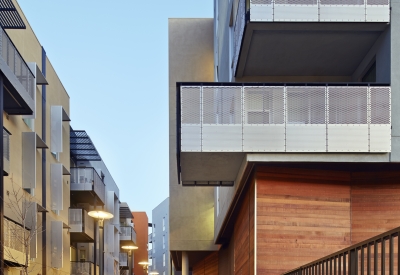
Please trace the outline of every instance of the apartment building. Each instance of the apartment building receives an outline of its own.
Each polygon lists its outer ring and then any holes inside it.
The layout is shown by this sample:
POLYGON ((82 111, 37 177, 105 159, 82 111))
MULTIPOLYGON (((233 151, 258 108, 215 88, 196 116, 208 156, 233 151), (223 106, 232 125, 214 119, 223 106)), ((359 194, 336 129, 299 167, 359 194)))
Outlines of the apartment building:
POLYGON ((138 248, 133 251, 134 255, 133 274, 136 275, 145 275, 148 273, 150 264, 148 260, 149 259, 148 254, 148 233, 149 225, 148 217, 146 212, 140 211, 133 211, 132 214, 134 218, 133 219, 135 229, 136 233, 137 243, 138 248))
POLYGON ((158 272, 161 275, 168 275, 172 273, 170 262, 169 245, 169 198, 164 199, 157 207, 152 210, 152 233, 149 234, 149 243, 151 243, 151 249, 149 249, 149 258, 151 261, 151 270, 158 272))
POLYGON ((221 1, 215 0, 213 19, 169 19, 170 187, 170 251, 174 266, 185 274, 192 270, 194 274, 280 274, 293 270, 298 274, 325 274, 332 270, 349 273, 390 270, 400 264, 394 258, 394 240, 398 238, 399 216, 396 210, 400 188, 398 183, 400 152, 398 144, 399 119, 398 108, 400 64, 398 60, 400 7, 397 1, 318 1, 243 0, 221 1))
POLYGON ((69 97, 46 54, 45 48, 41 45, 16 2, 8 0, 0 1, 0 90, 2 115, 0 124, 3 129, 3 143, 0 151, 3 156, 1 164, 0 191, 1 202, 0 207, 0 270, 7 274, 20 274, 21 269, 28 264, 30 273, 39 274, 70 273, 69 258, 68 211, 70 203, 69 177, 70 163, 69 136, 69 97))

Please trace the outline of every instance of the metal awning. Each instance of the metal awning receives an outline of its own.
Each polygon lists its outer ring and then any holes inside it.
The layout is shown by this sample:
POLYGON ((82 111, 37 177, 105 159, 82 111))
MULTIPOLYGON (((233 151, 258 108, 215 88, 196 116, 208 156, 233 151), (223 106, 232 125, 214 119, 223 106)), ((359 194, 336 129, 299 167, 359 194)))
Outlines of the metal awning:
POLYGON ((123 202, 120 205, 120 218, 128 218, 132 219, 134 218, 130 209, 127 203, 123 202))
POLYGON ((71 156, 74 160, 95 161, 101 161, 101 158, 93 143, 90 138, 84 130, 73 130, 71 127, 70 132, 70 150, 71 156))
POLYGON ((13 3, 12 0, 0 0, 0 26, 4 29, 26 29, 26 26, 24 22, 13 3))

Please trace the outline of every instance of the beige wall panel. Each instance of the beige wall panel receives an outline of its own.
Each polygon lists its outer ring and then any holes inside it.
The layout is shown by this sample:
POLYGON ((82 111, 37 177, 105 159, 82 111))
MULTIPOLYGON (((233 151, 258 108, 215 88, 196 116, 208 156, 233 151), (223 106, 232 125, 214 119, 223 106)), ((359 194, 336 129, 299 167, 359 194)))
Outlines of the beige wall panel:
POLYGON ((169 155, 170 171, 170 250, 216 250, 217 246, 213 244, 214 234, 214 203, 213 188, 202 187, 190 188, 185 188, 178 184, 177 176, 176 147, 176 123, 175 119, 176 109, 176 82, 191 81, 213 81, 214 74, 213 65, 213 19, 169 19, 169 109, 170 133, 169 137, 170 151, 169 155))

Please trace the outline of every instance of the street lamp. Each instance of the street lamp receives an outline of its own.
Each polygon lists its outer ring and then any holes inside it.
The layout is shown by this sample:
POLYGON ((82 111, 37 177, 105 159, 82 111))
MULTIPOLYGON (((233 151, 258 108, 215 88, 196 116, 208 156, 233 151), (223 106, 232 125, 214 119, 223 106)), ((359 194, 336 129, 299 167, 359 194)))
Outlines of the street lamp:
POLYGON ((158 275, 159 273, 156 271, 152 271, 148 274, 154 275, 158 275))
POLYGON ((124 245, 126 246, 122 246, 121 248, 129 251, 128 254, 129 255, 131 259, 130 263, 131 261, 130 266, 131 264, 130 268, 128 263, 128 265, 130 272, 129 274, 132 274, 132 269, 134 268, 133 259, 133 255, 132 250, 138 249, 138 246, 130 245, 124 245))
MULTIPOLYGON (((103 228, 104 224, 104 220, 107 220, 113 218, 114 216, 113 214, 103 210, 93 210, 88 212, 88 215, 96 220, 99 228, 99 235, 100 243, 99 250, 101 253, 99 261, 100 273, 100 275, 104 275, 104 228, 103 228), (100 230, 101 227, 103 230, 100 230)), ((96 266, 95 269, 96 271, 96 266)))
POLYGON ((144 266, 143 267, 144 274, 147 274, 148 272, 148 270, 149 262, 145 261, 142 261, 137 264, 144 266))

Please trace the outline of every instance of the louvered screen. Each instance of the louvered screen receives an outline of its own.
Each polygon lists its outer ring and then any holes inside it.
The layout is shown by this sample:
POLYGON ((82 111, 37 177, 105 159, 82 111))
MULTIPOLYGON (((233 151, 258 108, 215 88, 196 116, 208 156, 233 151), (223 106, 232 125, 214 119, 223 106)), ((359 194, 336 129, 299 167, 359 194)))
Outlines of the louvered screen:
POLYGON ((368 110, 367 104, 368 102, 368 87, 328 87, 329 115, 329 124, 367 124, 368 110))
POLYGON ((63 186, 62 173, 63 171, 62 164, 58 163, 52 163, 50 167, 51 185, 51 210, 63 210, 63 186))
POLYGON ((241 117, 241 87, 203 87, 203 124, 220 124, 224 125, 235 124, 242 124, 241 117))
POLYGON ((287 124, 325 124, 325 87, 287 87, 287 124))

